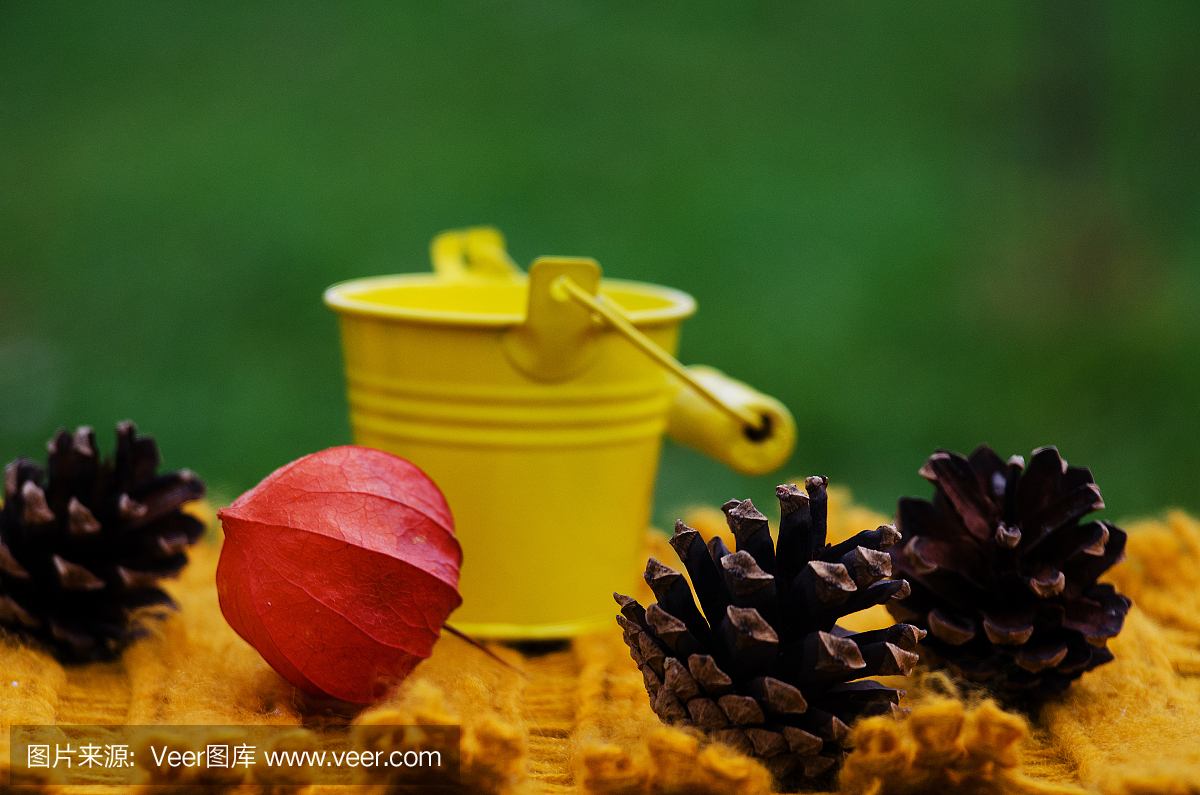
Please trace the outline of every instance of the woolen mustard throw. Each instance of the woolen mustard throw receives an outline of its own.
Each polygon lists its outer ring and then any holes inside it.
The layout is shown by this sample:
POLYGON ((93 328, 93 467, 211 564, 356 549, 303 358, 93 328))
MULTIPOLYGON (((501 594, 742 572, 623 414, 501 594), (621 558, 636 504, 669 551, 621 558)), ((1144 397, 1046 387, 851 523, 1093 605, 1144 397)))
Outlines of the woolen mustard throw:
MULTIPOLYGON (((772 779, 760 764, 692 732, 664 727, 650 709, 637 667, 629 657, 618 627, 556 647, 514 649, 495 644, 492 650, 529 674, 524 678, 455 638, 445 636, 410 678, 387 699, 364 710, 305 697, 285 682, 225 624, 213 586, 221 532, 213 526, 180 579, 168 586, 181 609, 113 663, 64 668, 46 654, 8 637, 0 639, 0 760, 7 764, 10 724, 274 724, 304 726, 308 732, 351 721, 363 732, 378 723, 450 723, 462 725, 462 791, 485 793, 767 793, 772 779)), ((836 783, 844 793, 1004 792, 1025 793, 1200 793, 1200 522, 1178 511, 1162 519, 1129 523, 1128 557, 1104 577, 1134 601, 1122 634, 1109 643, 1116 660, 1084 675, 1068 692, 1028 716, 1005 710, 979 689, 919 666, 912 678, 888 678, 888 684, 909 691, 901 704, 912 711, 905 719, 870 718, 855 726, 855 744, 836 783)), ((837 541, 885 522, 886 518, 852 505, 846 491, 831 490, 829 540, 837 541)), ((727 533, 720 511, 699 509, 686 519, 704 534, 727 533)), ((879 606, 843 621, 856 631, 889 625, 893 619, 879 606)), ((672 561, 665 535, 650 533, 647 554, 672 561)), ((118 790, 70 786, 63 793, 118 790)), ((337 787, 306 786, 314 795, 337 787)))

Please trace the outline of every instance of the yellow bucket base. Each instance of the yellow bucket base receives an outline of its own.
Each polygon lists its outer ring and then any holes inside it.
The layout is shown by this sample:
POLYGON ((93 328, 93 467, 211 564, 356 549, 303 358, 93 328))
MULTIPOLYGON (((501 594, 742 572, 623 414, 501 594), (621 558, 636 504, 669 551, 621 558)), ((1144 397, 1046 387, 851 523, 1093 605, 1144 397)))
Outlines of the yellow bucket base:
POLYGON ((617 626, 614 619, 618 611, 614 609, 611 613, 593 618, 576 620, 560 623, 536 624, 532 625, 512 623, 457 623, 452 616, 448 622, 456 629, 476 639, 527 640, 547 640, 573 637, 617 626))

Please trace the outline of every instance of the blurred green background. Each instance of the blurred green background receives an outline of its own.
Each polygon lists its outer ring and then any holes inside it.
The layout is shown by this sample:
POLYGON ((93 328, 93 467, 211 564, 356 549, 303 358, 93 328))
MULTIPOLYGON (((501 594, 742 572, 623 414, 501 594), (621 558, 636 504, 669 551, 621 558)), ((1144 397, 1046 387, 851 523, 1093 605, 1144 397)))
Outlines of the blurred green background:
POLYGON ((683 505, 752 496, 765 507, 782 476, 823 473, 886 513, 900 494, 930 494, 916 470, 938 446, 965 452, 986 441, 1005 456, 1056 443, 1068 461, 1092 467, 1114 519, 1200 503, 1200 3, 630 3, 577 1, 391 4, 106 2, 0 4, 0 455, 44 457, 44 442, 58 426, 96 425, 107 452, 114 421, 131 417, 159 440, 168 467, 190 466, 227 500, 292 458, 349 440, 335 317, 319 301, 326 285, 349 277, 428 269, 427 242, 440 229, 485 223, 501 226, 519 263, 547 253, 594 255, 609 275, 671 285, 695 295, 701 311, 684 325, 681 360, 711 364, 782 399, 796 415, 802 437, 793 461, 776 476, 746 480, 684 448, 665 447, 655 517, 667 526, 683 505))

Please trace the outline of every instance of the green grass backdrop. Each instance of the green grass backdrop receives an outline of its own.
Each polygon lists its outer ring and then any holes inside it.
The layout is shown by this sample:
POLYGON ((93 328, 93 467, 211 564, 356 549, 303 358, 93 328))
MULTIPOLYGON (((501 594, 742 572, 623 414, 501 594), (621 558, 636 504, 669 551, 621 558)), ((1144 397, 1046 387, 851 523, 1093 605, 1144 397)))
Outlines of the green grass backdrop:
POLYGON ((666 284, 694 294, 701 310, 684 325, 681 359, 713 365, 782 399, 797 416, 801 439, 793 461, 777 476, 746 480, 685 449, 665 448, 655 518, 666 525, 684 504, 750 496, 765 504, 782 475, 825 473, 883 512, 902 494, 929 494, 916 470, 938 446, 965 452, 985 441, 1005 455, 1055 443, 1070 462, 1091 466, 1115 519, 1179 505, 1200 512, 1200 4, 1191 3, 627 2, 504 0, 465 3, 203 2, 0 3, 0 455, 44 457, 44 442, 58 426, 96 425, 107 451, 114 421, 130 417, 159 440, 168 467, 189 466, 229 498, 292 458, 349 440, 335 317, 319 301, 325 286, 348 277, 428 269, 427 241, 440 229, 491 222, 503 228, 519 263, 549 253, 596 256, 609 275, 666 284))

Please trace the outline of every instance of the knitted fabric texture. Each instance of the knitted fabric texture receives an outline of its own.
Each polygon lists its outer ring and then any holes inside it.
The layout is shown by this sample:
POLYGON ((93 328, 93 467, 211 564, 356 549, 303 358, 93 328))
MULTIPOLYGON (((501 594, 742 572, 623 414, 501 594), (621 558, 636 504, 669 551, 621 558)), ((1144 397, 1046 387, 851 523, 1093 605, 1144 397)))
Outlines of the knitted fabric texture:
MULTIPOLYGON (((462 791, 488 793, 768 793, 773 783, 760 764, 697 735, 663 726, 648 705, 640 675, 621 641, 618 628, 566 644, 517 650, 494 644, 493 650, 530 674, 526 680, 452 637, 442 637, 433 654, 392 696, 365 710, 306 697, 290 686, 226 625, 217 605, 213 576, 220 544, 215 528, 196 548, 193 562, 168 589, 182 608, 115 662, 63 668, 48 655, 6 637, 0 640, 0 764, 8 762, 9 724, 86 723, 115 724, 273 724, 303 726, 288 741, 302 748, 308 737, 353 721, 357 733, 387 723, 454 723, 462 725, 462 791)), ((1027 717, 1003 710, 981 692, 938 672, 888 680, 889 685, 909 690, 901 705, 914 710, 906 720, 872 719, 860 722, 838 786, 845 793, 985 792, 1046 793, 1200 793, 1200 522, 1175 511, 1162 520, 1122 523, 1129 532, 1128 558, 1105 577, 1135 601, 1122 634, 1110 643, 1117 660, 1083 676, 1067 693, 1027 717)), ((838 541, 887 520, 851 504, 846 491, 831 491, 829 540, 838 541)), ((685 518, 704 534, 727 533, 721 512, 704 509, 685 518)), ((852 616, 846 624, 859 631, 892 623, 879 607, 852 616)), ((669 556, 665 535, 651 533, 647 555, 669 556)), ((59 793, 86 792, 87 788, 69 787, 59 793)), ((308 787, 314 795, 331 787, 308 787)))

